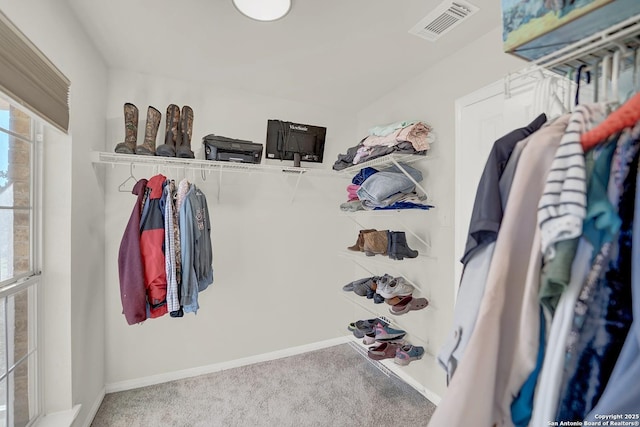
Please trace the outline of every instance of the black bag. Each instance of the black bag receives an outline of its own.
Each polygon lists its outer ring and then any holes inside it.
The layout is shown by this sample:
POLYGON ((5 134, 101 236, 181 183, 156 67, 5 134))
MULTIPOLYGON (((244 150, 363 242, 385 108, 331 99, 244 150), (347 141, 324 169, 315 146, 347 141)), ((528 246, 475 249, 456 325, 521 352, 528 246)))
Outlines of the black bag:
POLYGON ((263 145, 243 140, 235 139, 211 134, 203 137, 203 142, 205 150, 205 159, 210 160, 260 164, 262 157, 263 145))

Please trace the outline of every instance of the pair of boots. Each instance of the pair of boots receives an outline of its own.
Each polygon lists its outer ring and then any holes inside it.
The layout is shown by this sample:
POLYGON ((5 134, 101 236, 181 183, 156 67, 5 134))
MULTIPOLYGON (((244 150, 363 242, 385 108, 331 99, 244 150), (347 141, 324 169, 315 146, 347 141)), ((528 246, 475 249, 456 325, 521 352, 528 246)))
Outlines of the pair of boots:
POLYGON ((143 144, 137 145, 138 119, 138 108, 133 104, 125 102, 124 107, 125 131, 125 141, 118 144, 115 149, 115 153, 130 154, 155 155, 169 157, 194 158, 194 152, 190 149, 193 125, 193 110, 188 106, 183 106, 181 115, 179 106, 172 104, 167 107, 165 143, 156 149, 156 139, 161 119, 161 112, 152 106, 148 107, 144 139, 143 144))
POLYGON ((355 244, 347 249, 354 251, 362 251, 368 256, 373 256, 377 254, 388 255, 390 259, 399 260, 406 258, 414 258, 418 256, 418 251, 410 249, 407 244, 405 232, 393 231, 386 230, 380 231, 373 229, 360 230, 358 238, 355 244))

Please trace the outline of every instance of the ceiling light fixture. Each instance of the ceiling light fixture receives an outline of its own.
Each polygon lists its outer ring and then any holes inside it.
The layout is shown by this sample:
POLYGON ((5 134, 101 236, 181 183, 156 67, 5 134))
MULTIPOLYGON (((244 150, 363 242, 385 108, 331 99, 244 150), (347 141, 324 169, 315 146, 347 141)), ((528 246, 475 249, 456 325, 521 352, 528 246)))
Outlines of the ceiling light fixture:
POLYGON ((244 15, 255 20, 262 21, 273 21, 284 17, 289 11, 291 7, 291 0, 233 0, 234 6, 244 15))

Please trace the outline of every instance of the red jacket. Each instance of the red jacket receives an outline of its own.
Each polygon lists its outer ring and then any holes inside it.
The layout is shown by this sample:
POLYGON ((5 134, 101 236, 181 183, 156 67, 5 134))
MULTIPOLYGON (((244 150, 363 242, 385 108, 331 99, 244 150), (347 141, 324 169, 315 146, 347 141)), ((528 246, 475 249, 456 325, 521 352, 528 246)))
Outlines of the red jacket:
POLYGON ((160 174, 151 178, 147 183, 147 187, 150 191, 147 201, 148 206, 144 208, 144 215, 141 222, 140 248, 144 267, 145 286, 151 318, 159 317, 167 313, 167 306, 166 302, 167 286, 165 263, 165 257, 163 248, 164 242, 164 222, 163 213, 160 207, 160 202, 166 177, 160 174))

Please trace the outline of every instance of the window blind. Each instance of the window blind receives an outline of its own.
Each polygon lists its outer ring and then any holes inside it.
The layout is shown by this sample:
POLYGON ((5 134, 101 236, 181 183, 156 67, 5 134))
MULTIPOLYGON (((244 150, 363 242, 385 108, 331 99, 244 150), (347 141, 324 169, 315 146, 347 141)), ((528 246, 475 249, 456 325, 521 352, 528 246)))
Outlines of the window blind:
POLYGON ((69 120, 69 113, 68 98, 70 82, 26 36, 0 11, 0 89, 19 103, 30 109, 54 126, 66 133, 68 132, 69 120))

